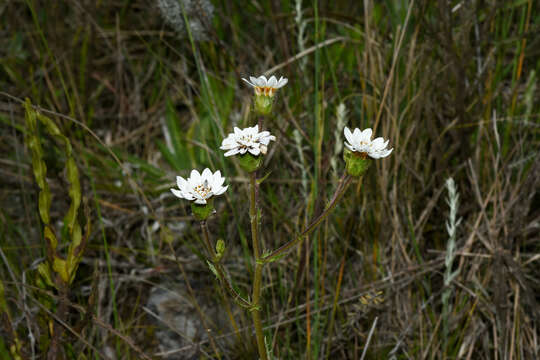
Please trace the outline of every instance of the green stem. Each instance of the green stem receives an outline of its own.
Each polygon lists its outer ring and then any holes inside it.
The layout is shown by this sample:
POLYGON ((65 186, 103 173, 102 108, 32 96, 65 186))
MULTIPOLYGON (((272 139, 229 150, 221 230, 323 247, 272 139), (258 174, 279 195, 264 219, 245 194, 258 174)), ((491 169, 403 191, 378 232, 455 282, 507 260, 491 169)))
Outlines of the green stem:
POLYGON ((342 177, 330 202, 322 213, 306 227, 306 229, 295 238, 268 254, 262 257, 263 262, 270 262, 282 256, 291 249, 303 240, 305 236, 312 232, 331 212, 335 207, 341 198, 353 178, 345 173, 342 177))
POLYGON ((258 235, 258 218, 256 180, 256 172, 252 172, 250 175, 250 215, 253 249, 256 266, 255 266, 251 307, 251 311, 253 322, 255 328, 256 338, 259 354, 261 360, 268 360, 266 350, 262 326, 262 322, 260 313, 261 309, 260 302, 263 264, 261 261, 261 256, 258 235))
POLYGON ((246 308, 251 308, 252 304, 241 296, 234 288, 226 275, 223 265, 218 261, 216 261, 215 256, 208 229, 206 221, 202 220, 200 224, 204 239, 204 243, 208 253, 208 257, 209 261, 211 261, 215 268, 219 279, 224 289, 233 299, 239 306, 246 308))

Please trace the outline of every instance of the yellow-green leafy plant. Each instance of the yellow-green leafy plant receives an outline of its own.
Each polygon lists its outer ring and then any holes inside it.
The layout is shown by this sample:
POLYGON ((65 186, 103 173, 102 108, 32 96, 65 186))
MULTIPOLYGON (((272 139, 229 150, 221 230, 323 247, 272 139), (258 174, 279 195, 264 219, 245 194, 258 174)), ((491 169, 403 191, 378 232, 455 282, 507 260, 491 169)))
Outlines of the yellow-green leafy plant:
MULTIPOLYGON (((90 224, 87 219, 84 237, 78 219, 82 198, 78 169, 73 154, 73 149, 71 143, 53 120, 45 116, 33 107, 29 99, 24 102, 26 126, 26 137, 25 142, 31 153, 33 173, 39 189, 38 205, 40 217, 43 227, 44 248, 46 253, 46 261, 38 265, 39 283, 56 290, 58 294, 58 303, 56 307, 56 316, 59 321, 67 320, 69 288, 75 278, 79 264, 83 255, 90 230, 90 224), (42 135, 43 131, 55 140, 65 157, 65 172, 68 183, 68 193, 70 200, 70 206, 63 220, 63 235, 59 238, 67 243, 67 251, 64 246, 59 246, 59 241, 51 221, 50 212, 52 197, 47 180, 47 166, 44 160, 44 153, 42 145, 42 135)), ((52 359, 58 356, 59 339, 62 335, 64 326, 57 321, 50 320, 51 341, 47 358, 52 359)))
POLYGON ((213 197, 224 193, 229 186, 223 186, 224 180, 219 170, 214 173, 209 169, 205 169, 201 174, 196 170, 192 171, 188 179, 177 176, 178 189, 171 189, 174 195, 180 198, 192 201, 192 209, 194 217, 199 220, 208 257, 207 262, 210 269, 219 280, 227 293, 241 306, 245 308, 251 313, 259 355, 262 360, 272 359, 271 351, 264 337, 261 317, 262 301, 262 283, 263 267, 283 257, 310 234, 334 209, 350 184, 356 178, 360 178, 368 169, 371 159, 379 159, 389 156, 393 149, 387 149, 388 141, 380 137, 372 140, 372 129, 365 130, 344 128, 344 134, 346 139, 344 156, 346 167, 331 199, 324 210, 309 223, 303 231, 275 250, 261 252, 264 247, 261 243, 259 227, 261 215, 259 195, 259 185, 266 178, 258 179, 257 172, 264 164, 263 157, 267 152, 271 141, 275 141, 276 137, 269 132, 263 129, 264 121, 272 112, 274 97, 277 90, 287 84, 288 80, 282 77, 278 80, 274 75, 268 79, 264 76, 250 77, 250 81, 242 79, 254 88, 254 110, 258 118, 258 124, 242 129, 237 127, 223 140, 220 149, 225 151, 224 157, 236 157, 241 168, 249 174, 249 212, 254 263, 255 267, 253 276, 251 297, 244 297, 236 291, 222 263, 222 259, 225 252, 225 242, 221 239, 214 245, 211 239, 206 222, 208 217, 214 213, 213 197))

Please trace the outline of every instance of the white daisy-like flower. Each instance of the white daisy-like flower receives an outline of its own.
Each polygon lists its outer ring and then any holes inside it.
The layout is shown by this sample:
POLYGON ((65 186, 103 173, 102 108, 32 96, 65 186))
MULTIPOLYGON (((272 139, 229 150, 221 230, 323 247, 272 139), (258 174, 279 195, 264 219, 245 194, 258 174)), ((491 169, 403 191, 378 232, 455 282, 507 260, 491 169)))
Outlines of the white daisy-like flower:
POLYGON ((386 148, 388 144, 389 140, 384 140, 381 136, 371 141, 372 133, 372 129, 368 128, 362 131, 356 127, 352 133, 348 127, 344 127, 344 134, 347 141, 344 143, 347 148, 353 152, 364 154, 372 158, 377 159, 387 157, 394 150, 386 148))
POLYGON ((174 195, 180 198, 196 202, 194 204, 206 204, 208 199, 214 196, 221 195, 227 190, 228 186, 223 186, 225 179, 221 174, 219 170, 213 173, 207 168, 203 170, 202 174, 196 170, 192 170, 190 176, 187 180, 180 176, 176 177, 178 189, 172 188, 171 190, 174 195))
POLYGON ((277 89, 281 88, 287 84, 288 79, 281 76, 279 80, 273 75, 268 79, 263 75, 257 78, 251 76, 249 77, 250 81, 244 78, 241 79, 253 87, 256 95, 263 95, 273 97, 277 89))
POLYGON ((248 152, 253 155, 257 156, 262 153, 264 155, 267 151, 267 147, 270 141, 274 141, 276 140, 275 136, 271 135, 269 131, 265 131, 259 132, 258 124, 253 127, 249 127, 241 129, 234 127, 234 133, 230 133, 222 142, 220 149, 226 150, 224 155, 226 157, 238 154, 244 154, 248 152))

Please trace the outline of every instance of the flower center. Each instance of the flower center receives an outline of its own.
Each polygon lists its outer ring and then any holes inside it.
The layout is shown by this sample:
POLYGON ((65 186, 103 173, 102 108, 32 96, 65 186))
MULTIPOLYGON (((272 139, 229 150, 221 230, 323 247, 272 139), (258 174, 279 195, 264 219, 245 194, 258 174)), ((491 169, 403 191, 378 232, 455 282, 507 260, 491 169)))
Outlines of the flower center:
POLYGON ((204 199, 212 192, 207 180, 205 180, 203 184, 198 185, 192 189, 204 199))
POLYGON ((238 141, 239 144, 241 149, 248 149, 254 147, 254 146, 256 142, 253 138, 253 135, 243 135, 238 141))

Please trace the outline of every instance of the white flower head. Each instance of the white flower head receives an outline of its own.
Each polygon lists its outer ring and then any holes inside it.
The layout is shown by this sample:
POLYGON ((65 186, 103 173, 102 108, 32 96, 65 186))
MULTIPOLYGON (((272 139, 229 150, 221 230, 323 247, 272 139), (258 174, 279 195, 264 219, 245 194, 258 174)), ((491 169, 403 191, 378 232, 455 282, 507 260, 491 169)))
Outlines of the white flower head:
POLYGON ((344 134, 347 141, 344 143, 347 148, 353 152, 364 154, 372 158, 377 159, 387 157, 394 149, 387 149, 387 147, 389 140, 384 140, 381 136, 371 141, 372 133, 372 129, 368 128, 362 131, 356 127, 352 133, 348 127, 344 127, 344 134))
POLYGON ((258 125, 253 126, 255 127, 249 127, 242 129, 235 127, 234 129, 234 133, 230 133, 222 142, 220 149, 226 150, 224 156, 228 157, 234 155, 239 154, 243 155, 247 152, 255 156, 262 154, 266 154, 268 145, 270 141, 274 141, 276 140, 275 136, 271 135, 269 131, 265 131, 259 132, 258 125))
POLYGON ((214 196, 221 195, 227 190, 228 186, 223 186, 225 179, 221 174, 219 170, 213 173, 207 168, 203 170, 202 174, 196 170, 192 170, 190 176, 187 180, 180 176, 176 177, 178 189, 172 188, 171 190, 174 195, 180 198, 196 202, 194 204, 206 204, 208 199, 214 196))
POLYGON ((253 87, 257 96, 262 95, 270 97, 273 97, 277 89, 281 88, 287 84, 288 79, 281 76, 279 80, 273 75, 268 79, 263 75, 257 78, 251 76, 249 77, 250 81, 244 78, 241 79, 253 87))

